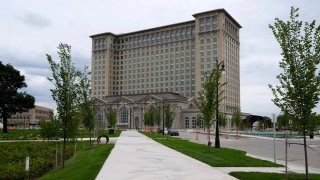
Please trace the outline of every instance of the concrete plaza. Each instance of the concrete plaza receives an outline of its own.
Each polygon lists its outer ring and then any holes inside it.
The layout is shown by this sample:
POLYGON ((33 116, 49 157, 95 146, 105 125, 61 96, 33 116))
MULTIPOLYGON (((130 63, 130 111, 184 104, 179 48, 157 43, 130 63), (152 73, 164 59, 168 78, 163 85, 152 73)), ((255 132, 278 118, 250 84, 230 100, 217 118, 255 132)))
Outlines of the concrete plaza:
POLYGON ((100 180, 109 179, 118 179, 116 180, 125 179, 147 179, 145 180, 154 179, 152 180, 161 179, 179 180, 181 179, 188 180, 199 179, 204 180, 208 179, 212 180, 217 179, 230 180, 237 179, 224 172, 178 152, 158 143, 136 131, 123 131, 118 139, 114 148, 102 168, 96 179, 100 180))

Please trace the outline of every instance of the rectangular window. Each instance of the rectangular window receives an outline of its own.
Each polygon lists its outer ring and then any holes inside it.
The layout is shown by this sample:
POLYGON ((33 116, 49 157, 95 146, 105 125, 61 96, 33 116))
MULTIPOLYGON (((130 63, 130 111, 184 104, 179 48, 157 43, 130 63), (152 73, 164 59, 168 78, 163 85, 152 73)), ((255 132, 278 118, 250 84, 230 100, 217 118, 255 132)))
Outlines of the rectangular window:
POLYGON ((196 117, 192 117, 192 128, 196 128, 196 117))
POLYGON ((189 128, 189 117, 185 117, 185 128, 189 128))

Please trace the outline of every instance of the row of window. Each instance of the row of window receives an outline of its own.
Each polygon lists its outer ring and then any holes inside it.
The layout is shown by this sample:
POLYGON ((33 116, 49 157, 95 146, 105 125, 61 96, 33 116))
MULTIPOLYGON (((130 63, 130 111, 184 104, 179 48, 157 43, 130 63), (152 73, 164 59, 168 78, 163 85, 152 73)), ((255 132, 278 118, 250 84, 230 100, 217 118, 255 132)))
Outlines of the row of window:
POLYGON ((152 32, 147 34, 139 35, 132 37, 123 38, 118 40, 114 40, 114 46, 115 50, 119 50, 138 47, 154 45, 158 44, 169 43, 177 41, 190 39, 194 38, 195 32, 195 27, 193 26, 186 26, 188 27, 175 28, 175 29, 159 31, 160 32, 152 32))
POLYGON ((197 122, 197 121, 196 117, 192 117, 191 122, 190 121, 189 117, 185 117, 185 122, 184 120, 185 124, 185 127, 186 129, 191 128, 195 129, 196 128, 203 128, 203 122, 201 121, 197 122))
POLYGON ((200 18, 199 21, 199 29, 200 33, 202 31, 208 31, 218 28, 218 16, 210 16, 212 17, 200 18))

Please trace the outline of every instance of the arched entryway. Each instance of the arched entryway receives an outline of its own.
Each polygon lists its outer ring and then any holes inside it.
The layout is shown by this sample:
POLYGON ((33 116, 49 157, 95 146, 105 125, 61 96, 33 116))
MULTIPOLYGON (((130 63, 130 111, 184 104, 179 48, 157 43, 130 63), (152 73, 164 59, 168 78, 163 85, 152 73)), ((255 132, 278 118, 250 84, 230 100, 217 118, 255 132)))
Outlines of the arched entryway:
POLYGON ((139 117, 135 117, 134 122, 134 128, 137 128, 135 129, 139 128, 139 117))

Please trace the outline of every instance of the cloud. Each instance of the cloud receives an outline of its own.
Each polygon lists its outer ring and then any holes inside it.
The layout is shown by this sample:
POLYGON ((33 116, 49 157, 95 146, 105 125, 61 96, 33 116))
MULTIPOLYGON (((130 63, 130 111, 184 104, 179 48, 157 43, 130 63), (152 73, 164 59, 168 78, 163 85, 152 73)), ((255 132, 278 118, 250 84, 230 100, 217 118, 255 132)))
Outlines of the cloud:
POLYGON ((269 116, 273 113, 278 113, 280 112, 279 108, 276 107, 271 100, 273 97, 271 90, 269 89, 267 85, 256 85, 250 84, 252 85, 242 85, 241 88, 241 103, 242 111, 245 112, 253 113, 258 115, 262 115, 269 116))
POLYGON ((26 25, 30 27, 43 28, 49 27, 51 24, 51 20, 39 14, 34 13, 30 12, 25 12, 22 16, 18 16, 17 19, 26 25))

